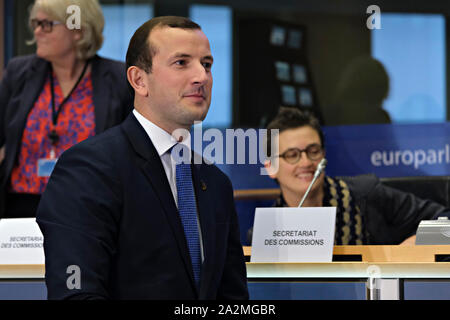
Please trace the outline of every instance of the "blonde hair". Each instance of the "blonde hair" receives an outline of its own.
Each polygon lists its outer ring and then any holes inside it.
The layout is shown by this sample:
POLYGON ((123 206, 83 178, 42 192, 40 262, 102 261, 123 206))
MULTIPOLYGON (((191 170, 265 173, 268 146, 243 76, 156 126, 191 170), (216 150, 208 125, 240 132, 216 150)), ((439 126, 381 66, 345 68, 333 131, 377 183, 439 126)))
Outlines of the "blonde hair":
MULTIPOLYGON (((78 59, 86 60, 94 56, 101 47, 104 39, 103 37, 104 19, 100 4, 99 4, 98 0, 35 0, 30 13, 29 22, 35 17, 38 11, 44 12, 51 17, 51 19, 61 22, 65 25, 71 14, 66 12, 68 7, 74 5, 80 7, 81 19, 81 27, 82 37, 75 45, 78 59)), ((35 44, 35 38, 34 38, 27 44, 35 44)))

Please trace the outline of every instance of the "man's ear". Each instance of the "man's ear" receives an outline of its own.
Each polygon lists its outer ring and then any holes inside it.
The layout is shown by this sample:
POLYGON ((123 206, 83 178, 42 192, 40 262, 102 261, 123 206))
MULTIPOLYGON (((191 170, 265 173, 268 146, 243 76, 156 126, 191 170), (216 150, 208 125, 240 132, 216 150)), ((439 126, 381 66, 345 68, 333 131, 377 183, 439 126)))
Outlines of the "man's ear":
POLYGON ((270 178, 275 179, 277 178, 278 168, 273 166, 271 160, 265 160, 264 162, 264 166, 270 178))
POLYGON ((143 70, 135 66, 132 66, 128 68, 127 73, 127 78, 130 84, 134 90, 135 94, 146 97, 148 96, 148 88, 145 79, 146 72, 143 70))

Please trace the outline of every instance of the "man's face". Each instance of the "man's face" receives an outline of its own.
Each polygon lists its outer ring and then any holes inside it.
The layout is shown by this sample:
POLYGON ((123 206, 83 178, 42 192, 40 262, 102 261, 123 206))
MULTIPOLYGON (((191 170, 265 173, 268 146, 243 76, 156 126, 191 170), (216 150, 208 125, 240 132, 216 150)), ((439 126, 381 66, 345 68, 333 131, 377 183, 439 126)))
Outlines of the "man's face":
MULTIPOLYGON (((271 174, 271 178, 277 179, 283 194, 295 197, 303 196, 312 180, 318 164, 324 157, 324 152, 319 152, 320 154, 316 160, 310 160, 307 156, 305 152, 302 152, 300 158, 296 163, 292 164, 288 162, 283 158, 277 158, 273 160, 278 162, 278 171, 271 174)), ((279 155, 284 154, 288 149, 296 148, 303 150, 309 146, 316 145, 321 146, 319 134, 311 126, 304 126, 293 129, 284 130, 279 135, 279 155)), ((322 173, 316 181, 311 190, 313 192, 323 187, 324 176, 322 173)))
POLYGON ((148 89, 149 110, 157 119, 159 125, 170 133, 177 128, 189 128, 196 121, 201 121, 206 117, 211 101, 212 80, 211 68, 213 61, 208 39, 201 30, 197 30, 163 27, 156 27, 150 34, 150 42, 155 51, 152 61, 152 69, 145 79, 148 89))

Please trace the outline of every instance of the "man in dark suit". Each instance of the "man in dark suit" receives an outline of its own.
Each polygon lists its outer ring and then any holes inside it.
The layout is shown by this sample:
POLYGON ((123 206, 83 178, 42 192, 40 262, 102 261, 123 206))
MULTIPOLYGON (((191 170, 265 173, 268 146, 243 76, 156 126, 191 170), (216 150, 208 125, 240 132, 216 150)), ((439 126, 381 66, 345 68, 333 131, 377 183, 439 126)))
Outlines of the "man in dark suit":
POLYGON ((212 83, 211 66, 213 61, 208 40, 198 25, 188 19, 179 17, 157 17, 140 26, 131 40, 127 55, 128 79, 135 92, 135 110, 122 124, 71 148, 60 157, 38 208, 37 221, 43 233, 46 262, 46 281, 49 298, 180 299, 248 299, 245 264, 240 239, 231 183, 217 167, 204 163, 183 165, 174 161, 171 152, 189 144, 189 139, 171 136, 176 129, 189 130, 195 120, 204 120, 210 104, 212 83))

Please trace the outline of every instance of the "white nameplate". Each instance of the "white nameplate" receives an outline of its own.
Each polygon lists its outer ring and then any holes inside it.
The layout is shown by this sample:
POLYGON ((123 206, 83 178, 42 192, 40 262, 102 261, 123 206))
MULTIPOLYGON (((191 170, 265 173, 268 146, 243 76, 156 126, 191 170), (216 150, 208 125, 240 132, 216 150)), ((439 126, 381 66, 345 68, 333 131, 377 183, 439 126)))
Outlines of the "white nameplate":
POLYGON ((256 208, 253 232, 251 258, 250 262, 332 262, 332 257, 334 242, 336 211, 336 207, 313 207, 309 208, 256 208))
POLYGON ((12 219, 0 219, 0 264, 44 264, 45 260, 43 248, 43 237, 35 218, 17 218, 12 219))

